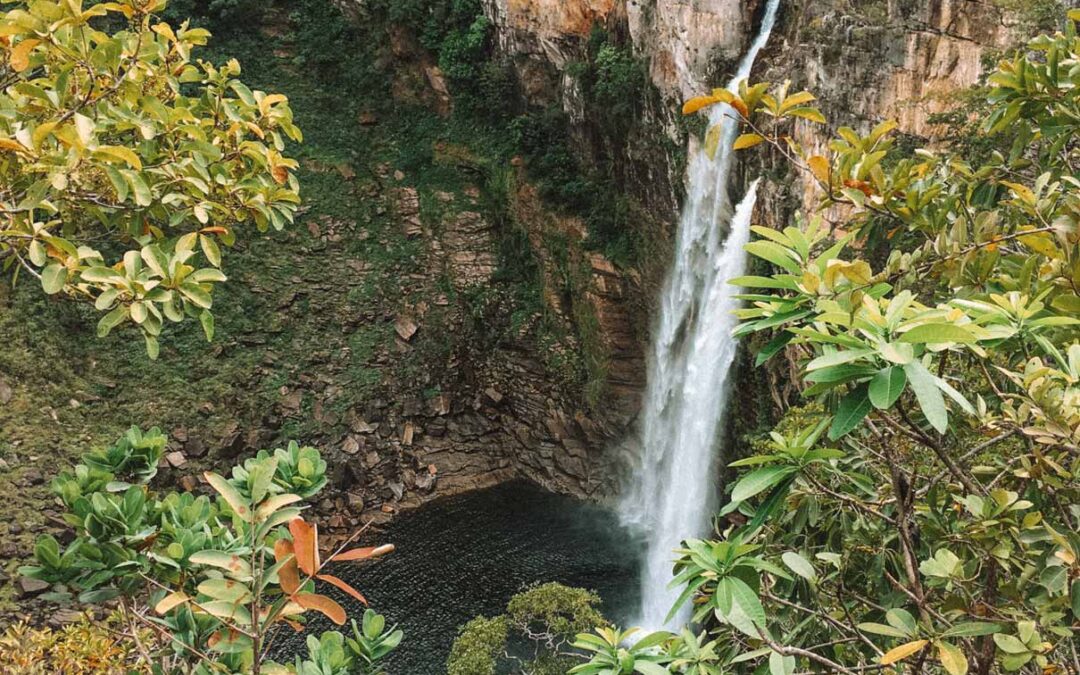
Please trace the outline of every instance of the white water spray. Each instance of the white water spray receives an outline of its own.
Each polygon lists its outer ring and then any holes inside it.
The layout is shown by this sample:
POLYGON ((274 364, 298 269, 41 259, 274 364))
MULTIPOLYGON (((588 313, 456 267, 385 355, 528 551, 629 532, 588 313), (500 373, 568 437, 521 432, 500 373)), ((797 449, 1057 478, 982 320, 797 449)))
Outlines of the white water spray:
MULTIPOLYGON (((701 148, 695 153, 689 169, 687 198, 678 231, 675 260, 664 288, 648 366, 648 386, 644 403, 641 465, 619 509, 625 522, 644 531, 647 543, 642 580, 642 605, 638 624, 651 628, 661 627, 681 589, 668 590, 674 553, 683 539, 705 535, 715 504, 716 452, 728 390, 728 380, 738 345, 731 334, 738 322, 731 312, 739 306, 733 294, 739 292, 725 281, 744 274, 750 222, 756 198, 757 181, 733 211, 727 188, 734 154, 732 147, 739 127, 729 106, 714 106, 710 122, 721 127, 721 139, 714 160, 701 148)), ((759 33, 745 54, 728 88, 732 90, 748 76, 758 53, 767 42, 775 21, 779 0, 768 0, 759 33)), ((672 622, 680 626, 689 616, 688 606, 672 622)))

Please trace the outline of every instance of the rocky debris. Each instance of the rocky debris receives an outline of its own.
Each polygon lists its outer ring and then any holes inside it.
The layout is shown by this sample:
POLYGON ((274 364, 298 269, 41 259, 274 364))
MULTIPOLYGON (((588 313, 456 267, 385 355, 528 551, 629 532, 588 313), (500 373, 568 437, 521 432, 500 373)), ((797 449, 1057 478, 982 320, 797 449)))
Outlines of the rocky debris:
POLYGON ((400 338, 407 342, 411 340, 418 330, 418 325, 413 319, 407 316, 400 316, 394 323, 395 331, 400 338))
POLYGON ((493 406, 497 406, 501 404, 504 398, 503 394, 493 387, 489 387, 484 390, 484 396, 485 402, 493 406))
POLYGON ((10 385, 8 385, 6 381, 0 379, 0 404, 6 404, 10 402, 13 396, 13 391, 10 385))
POLYGON ((50 584, 44 581, 23 576, 20 576, 16 583, 16 589, 20 598, 26 598, 35 596, 45 592, 50 588, 50 584))
POLYGON ((175 451, 167 453, 163 458, 163 461, 169 466, 173 468, 179 468, 185 465, 188 461, 183 452, 175 451))
POLYGON ((362 447, 359 439, 354 436, 347 436, 343 442, 341 447, 342 451, 349 455, 354 455, 358 453, 362 447))
MULTIPOLYGON (((394 212, 401 222, 402 232, 408 238, 413 239, 421 236, 424 232, 420 212, 420 203, 417 189, 410 187, 395 188, 391 193, 394 204, 394 212)), ((401 174, 400 180, 404 180, 404 174, 401 174)))

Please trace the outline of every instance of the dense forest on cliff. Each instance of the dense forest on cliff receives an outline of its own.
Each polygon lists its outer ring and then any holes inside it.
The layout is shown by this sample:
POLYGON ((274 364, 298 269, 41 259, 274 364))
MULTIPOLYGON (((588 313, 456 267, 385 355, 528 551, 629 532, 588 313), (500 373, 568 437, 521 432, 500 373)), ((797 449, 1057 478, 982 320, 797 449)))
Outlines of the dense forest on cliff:
MULTIPOLYGON (((0 4, 0 267, 0 486, 7 497, 0 555, 0 670, 21 673, 394 673, 627 675, 809 672, 1080 673, 1080 240, 1076 134, 1080 111, 1080 13, 1053 2, 931 3, 754 2, 677 20, 666 3, 565 5, 447 0, 292 1, 35 0, 0 4), (364 581, 402 556, 461 595, 482 594, 483 579, 440 578, 451 557, 507 555, 505 541, 477 551, 403 551, 391 542, 398 521, 468 528, 475 517, 453 500, 499 484, 550 510, 589 499, 588 525, 553 519, 590 549, 533 558, 518 587, 433 635, 401 627, 447 615, 373 604, 364 581), (571 580, 623 575, 601 591, 556 582, 556 561, 571 580), (522 479, 574 499, 548 502, 512 481, 522 479), (700 371, 691 355, 718 355, 700 371)), ((407 571, 384 583, 410 585, 407 571)))

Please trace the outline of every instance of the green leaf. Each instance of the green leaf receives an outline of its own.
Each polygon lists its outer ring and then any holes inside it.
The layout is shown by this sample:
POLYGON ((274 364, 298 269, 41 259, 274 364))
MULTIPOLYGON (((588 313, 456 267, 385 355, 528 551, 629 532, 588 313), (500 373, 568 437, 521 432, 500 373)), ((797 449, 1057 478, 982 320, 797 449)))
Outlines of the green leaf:
POLYGON ((41 273, 41 280, 43 289, 46 293, 51 295, 59 292, 64 288, 68 275, 67 267, 57 263, 53 263, 46 266, 41 273))
POLYGON ((213 601, 206 603, 200 603, 200 608, 209 613, 217 617, 242 626, 247 626, 251 624, 252 618, 249 610, 243 605, 231 602, 223 601, 213 601))
POLYGON ((808 372, 828 367, 849 363, 856 360, 870 356, 874 354, 874 350, 868 349, 851 349, 827 353, 812 360, 805 368, 808 372))
POLYGON ((216 490, 229 505, 236 514, 246 521, 250 521, 252 513, 249 501, 240 494, 232 484, 228 482, 225 478, 213 472, 205 472, 204 476, 209 484, 216 490))
POLYGON ((892 626, 905 632, 905 636, 914 636, 916 633, 917 625, 915 620, 911 613, 902 608, 894 608, 886 611, 886 621, 892 626))
POLYGON ((200 246, 208 261, 215 267, 221 267, 221 257, 220 250, 213 238, 206 235, 200 234, 199 237, 200 246))
POLYGON ((801 274, 801 268, 799 264, 791 255, 788 250, 773 242, 758 240, 745 245, 745 250, 755 256, 761 258, 778 266, 793 274, 801 274))
POLYGON ((1026 645, 1016 637, 1012 635, 1001 633, 994 633, 993 638, 996 645, 1004 652, 1008 654, 1024 654, 1029 651, 1026 645))
POLYGON ((793 551, 789 551, 782 554, 781 559, 787 567, 800 576, 812 582, 816 582, 817 578, 816 570, 810 562, 799 553, 793 551))
POLYGON ((857 427, 864 418, 868 415, 872 408, 868 393, 867 385, 860 385, 841 400, 834 417, 828 433, 829 440, 836 440, 844 436, 857 427))
POLYGON ((145 344, 148 356, 151 360, 155 360, 158 358, 160 349, 158 340, 154 336, 147 333, 144 337, 145 344))
POLYGON ((975 343, 975 337, 965 329, 953 324, 941 323, 928 323, 919 325, 904 333, 899 338, 899 342, 912 344, 975 343))
POLYGON ((905 638, 910 637, 910 633, 908 633, 895 627, 883 624, 870 622, 866 622, 857 624, 857 628, 863 632, 891 637, 905 638))
POLYGON ((1051 307, 1067 314, 1080 315, 1080 296, 1073 293, 1067 293, 1055 297, 1051 302, 1051 307))
POLYGON ((800 117, 819 124, 826 124, 826 119, 824 116, 818 109, 810 107, 800 107, 789 110, 785 115, 800 117))
POLYGON ((204 331, 205 336, 208 342, 211 342, 213 339, 215 327, 214 315, 208 310, 204 310, 199 316, 201 325, 204 331))
POLYGON ((755 356, 755 367, 759 367, 778 353, 796 336, 788 331, 781 331, 755 356))
POLYGON ((775 651, 771 651, 769 658, 769 671, 770 675, 793 675, 796 667, 796 661, 794 657, 783 655, 775 651))
POLYGON ((97 334, 98 338, 107 336, 112 329, 124 321, 128 318, 128 307, 121 305, 115 308, 100 319, 97 325, 97 334))
POLYGON ((239 578, 250 578, 252 570, 248 562, 236 554, 217 550, 204 550, 193 553, 189 559, 193 564, 210 566, 222 569, 228 572, 233 576, 239 578))
POLYGON ((875 408, 884 410, 892 407, 903 392, 907 382, 907 378, 903 368, 899 366, 895 366, 883 369, 869 382, 869 399, 875 408))
POLYGON ((1002 630, 1002 626, 994 623, 980 622, 967 622, 955 625, 943 633, 943 637, 973 637, 989 635, 1002 630))
POLYGON ((767 622, 765 612, 758 596, 745 582, 735 576, 727 576, 720 582, 726 585, 730 594, 731 605, 729 610, 724 613, 726 621, 746 635, 759 639, 761 635, 759 628, 763 631, 767 622))
POLYGON ((180 291, 184 298, 197 307, 203 309, 209 309, 212 304, 212 299, 210 294, 205 291, 196 284, 186 282, 180 285, 180 291))
POLYGON ((198 592, 216 600, 234 603, 248 602, 253 596, 251 590, 242 582, 226 579, 209 579, 199 584, 197 588, 198 592))
POLYGON ((732 502, 741 502, 773 486, 795 470, 789 466, 769 466, 751 472, 740 479, 733 489, 731 496, 732 502))
POLYGON ((946 433, 948 422, 948 415, 943 396, 937 384, 936 379, 919 361, 913 361, 903 366, 903 367, 924 415, 933 428, 940 433, 946 433))

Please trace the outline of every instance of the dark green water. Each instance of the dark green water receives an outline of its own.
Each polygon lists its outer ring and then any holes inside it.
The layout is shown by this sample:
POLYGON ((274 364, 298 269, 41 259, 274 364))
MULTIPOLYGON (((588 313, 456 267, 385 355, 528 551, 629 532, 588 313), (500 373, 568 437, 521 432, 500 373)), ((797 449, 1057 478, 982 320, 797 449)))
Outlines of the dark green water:
MULTIPOLYGON (((638 546, 624 533, 615 515, 599 507, 545 492, 528 483, 518 482, 435 502, 399 517, 378 537, 380 543, 393 542, 398 550, 383 560, 364 566, 337 565, 334 571, 364 593, 373 608, 404 629, 405 639, 388 665, 389 675, 432 675, 445 672, 445 662, 458 627, 475 616, 500 614, 511 596, 531 583, 554 581, 597 591, 603 600, 602 612, 612 621, 625 621, 638 605, 638 546)), ((329 593, 345 605, 353 616, 359 616, 363 609, 340 593, 329 593)), ((313 623, 309 631, 317 632, 331 626, 313 623)))

